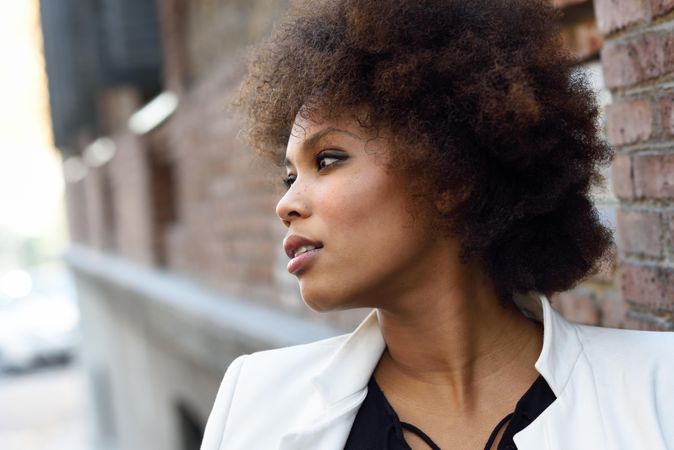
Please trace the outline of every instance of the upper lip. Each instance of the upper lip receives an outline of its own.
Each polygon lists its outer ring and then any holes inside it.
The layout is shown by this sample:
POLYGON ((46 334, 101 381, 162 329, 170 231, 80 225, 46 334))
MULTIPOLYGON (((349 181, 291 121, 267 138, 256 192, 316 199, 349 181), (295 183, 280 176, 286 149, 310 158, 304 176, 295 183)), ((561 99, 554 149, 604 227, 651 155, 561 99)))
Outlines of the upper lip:
POLYGON ((284 239, 283 246, 286 253, 289 258, 294 258, 295 253, 301 246, 310 245, 314 246, 317 248, 322 248, 322 243, 317 241, 313 241, 308 238, 295 234, 291 234, 284 239))

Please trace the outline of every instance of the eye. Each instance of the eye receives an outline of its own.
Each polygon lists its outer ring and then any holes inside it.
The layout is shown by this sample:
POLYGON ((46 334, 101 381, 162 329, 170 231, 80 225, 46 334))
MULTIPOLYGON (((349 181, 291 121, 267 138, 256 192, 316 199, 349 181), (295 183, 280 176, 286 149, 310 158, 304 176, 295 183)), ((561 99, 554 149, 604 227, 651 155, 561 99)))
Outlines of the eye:
POLYGON ((334 164, 337 161, 341 161, 346 159, 347 157, 346 155, 340 152, 336 152, 324 151, 315 156, 315 160, 319 171, 334 164), (326 161, 329 161, 332 160, 332 162, 326 163, 326 161))
POLYGON ((291 184, 295 181, 296 177, 295 175, 290 175, 281 179, 286 188, 288 189, 293 185, 291 184))
MULTIPOLYGON (((348 157, 345 153, 339 152, 324 151, 316 155, 315 160, 316 165, 318 172, 333 165, 337 162, 347 159, 348 157)), ((283 178, 282 177, 282 182, 288 190, 292 185, 296 179, 296 175, 290 174, 283 178)))

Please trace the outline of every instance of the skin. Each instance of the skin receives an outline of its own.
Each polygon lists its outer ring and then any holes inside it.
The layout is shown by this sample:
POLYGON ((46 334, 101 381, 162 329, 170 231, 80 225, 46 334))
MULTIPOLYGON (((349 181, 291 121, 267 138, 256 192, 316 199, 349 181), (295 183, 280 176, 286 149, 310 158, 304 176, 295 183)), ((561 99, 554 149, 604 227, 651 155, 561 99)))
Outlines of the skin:
MULTIPOLYGON (((277 215, 288 228, 288 234, 298 234, 323 243, 323 247, 305 268, 296 272, 303 300, 314 311, 326 311, 365 307, 378 308, 381 330, 387 346, 374 372, 374 376, 402 421, 410 422, 423 430, 442 448, 463 449, 483 448, 492 429, 507 414, 539 375, 534 366, 542 348, 543 330, 541 325, 528 319, 514 306, 505 309, 498 302, 493 285, 476 263, 459 264, 459 239, 439 235, 428 206, 420 204, 406 190, 400 173, 386 167, 390 148, 385 130, 376 136, 349 117, 310 120, 297 116, 286 150, 287 173, 294 182, 276 206, 277 215), (327 157, 318 166, 315 157, 322 153, 329 156, 340 155, 343 159, 327 157)), ((428 449, 427 445, 412 433, 405 431, 405 438, 413 449, 428 449)), ((503 426, 495 442, 499 440, 507 425, 503 426)))

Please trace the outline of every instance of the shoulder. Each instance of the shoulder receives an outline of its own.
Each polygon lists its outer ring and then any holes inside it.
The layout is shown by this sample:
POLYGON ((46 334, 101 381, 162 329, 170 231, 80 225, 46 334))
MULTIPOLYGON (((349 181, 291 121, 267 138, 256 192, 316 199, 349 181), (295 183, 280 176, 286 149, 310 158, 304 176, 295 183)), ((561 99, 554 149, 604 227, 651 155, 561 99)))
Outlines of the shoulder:
POLYGON ((599 327, 586 325, 575 325, 584 352, 587 356, 590 364, 596 371, 619 370, 626 375, 637 374, 644 376, 650 376, 656 372, 660 375, 664 375, 671 380, 674 376, 674 332, 631 330, 599 327))
POLYGON ((642 448, 674 448, 664 445, 664 441, 674 443, 674 411, 674 404, 671 400, 674 396, 674 332, 627 330, 578 325, 576 329, 583 349, 584 359, 576 372, 575 389, 570 390, 577 395, 575 404, 584 404, 586 418, 592 410, 598 413, 605 425, 618 442, 625 442, 626 448, 639 448, 635 441, 637 436, 642 445, 646 440, 651 443, 642 448), (597 407, 592 407, 593 398, 597 407))
POLYGON ((277 376, 280 372, 300 369, 304 372, 312 372, 320 368, 326 363, 341 344, 348 338, 349 334, 343 334, 341 335, 304 344, 296 345, 274 349, 261 351, 245 355, 245 369, 253 371, 261 371, 271 377, 277 376), (265 372, 272 367, 275 373, 265 372))
MULTIPOLYGON (((268 404, 270 398, 285 411, 284 423, 292 423, 294 419, 292 406, 301 398, 308 402, 313 388, 311 381, 314 374, 327 364, 333 354, 350 334, 344 334, 337 336, 309 343, 256 352, 239 356, 230 363, 223 378, 206 425, 202 449, 218 449, 227 429, 239 430, 237 439, 245 439, 246 422, 252 414, 257 414, 257 420, 263 420, 265 416, 259 406, 268 404)), ((271 431, 273 427, 269 427, 268 438, 273 437, 271 431)))
POLYGON ((235 384, 238 397, 258 397, 277 390, 281 384, 286 392, 297 389, 305 389, 310 388, 310 381, 313 375, 326 365, 334 353, 349 335, 345 334, 304 344, 256 352, 239 356, 229 365, 222 383, 235 384))
POLYGON ((576 325, 583 348, 595 351, 604 351, 609 352, 616 351, 628 357, 643 358, 656 358, 674 355, 674 332, 656 331, 649 331, 609 328, 586 325, 576 325))

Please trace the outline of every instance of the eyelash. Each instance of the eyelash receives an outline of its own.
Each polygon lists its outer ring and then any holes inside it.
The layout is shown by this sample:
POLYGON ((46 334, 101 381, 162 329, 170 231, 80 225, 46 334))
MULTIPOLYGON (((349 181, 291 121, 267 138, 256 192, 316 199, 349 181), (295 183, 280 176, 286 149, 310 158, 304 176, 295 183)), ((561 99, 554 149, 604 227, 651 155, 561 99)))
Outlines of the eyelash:
MULTIPOLYGON (((346 159, 346 156, 339 154, 330 153, 326 152, 321 152, 314 157, 318 170, 319 171, 326 168, 331 166, 337 162, 346 159), (333 159, 338 160, 328 165, 321 167, 320 163, 326 159, 333 159)), ((288 189, 293 185, 291 184, 295 181, 296 175, 290 175, 281 179, 286 188, 288 189)))

